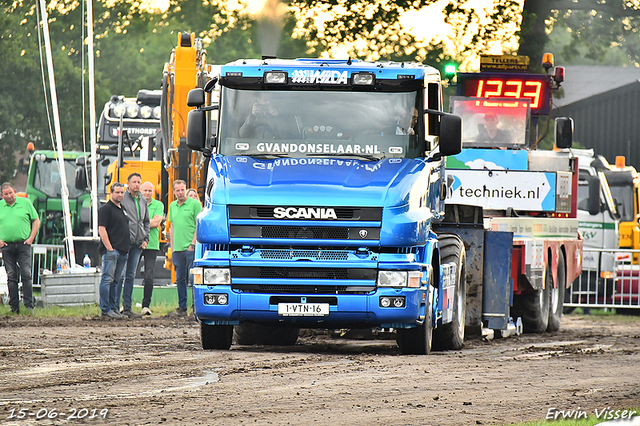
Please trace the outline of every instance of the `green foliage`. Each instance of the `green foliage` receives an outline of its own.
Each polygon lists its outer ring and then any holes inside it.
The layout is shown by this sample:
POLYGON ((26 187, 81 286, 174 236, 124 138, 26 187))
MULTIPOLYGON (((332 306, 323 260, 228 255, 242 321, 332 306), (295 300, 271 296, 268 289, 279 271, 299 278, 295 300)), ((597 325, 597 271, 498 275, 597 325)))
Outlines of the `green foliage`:
POLYGON ((554 53, 558 64, 569 63, 576 65, 596 65, 627 66, 631 64, 640 64, 640 19, 632 16, 628 19, 616 19, 601 12, 593 13, 589 11, 575 10, 564 12, 555 11, 552 16, 554 21, 552 30, 549 35, 548 50, 554 53))
MULTIPOLYGON (((220 64, 241 58, 257 58, 266 53, 288 58, 317 57, 339 44, 353 43, 349 56, 363 59, 425 62, 436 67, 444 74, 445 63, 462 61, 460 57, 453 58, 445 52, 443 39, 419 40, 400 26, 399 18, 404 12, 420 10, 437 0, 290 0, 282 16, 249 16, 241 10, 228 10, 223 0, 171 0, 166 12, 151 12, 141 9, 140 3, 129 0, 98 0, 94 5, 96 109, 99 115, 103 104, 114 94, 134 96, 138 89, 159 89, 163 67, 177 41, 177 32, 194 32, 203 42, 209 63, 220 64), (316 19, 321 16, 330 18, 320 27, 316 19), (270 46, 263 42, 272 39, 270 46)), ((619 62, 625 57, 636 65, 640 57, 638 11, 621 0, 604 3, 593 0, 576 0, 555 2, 526 0, 522 11, 520 3, 513 0, 495 0, 488 21, 482 21, 479 12, 469 6, 469 0, 451 0, 446 7, 446 21, 452 27, 454 40, 471 40, 464 45, 456 45, 459 54, 486 50, 490 44, 503 41, 505 24, 519 24, 521 13, 525 16, 520 33, 521 53, 540 56, 546 42, 545 20, 573 30, 562 44, 562 55, 568 60, 611 58, 611 51, 624 52, 615 57, 619 62), (557 12, 570 8, 573 12, 557 12)), ((23 152, 28 142, 34 142, 37 148, 52 148, 51 104, 44 56, 39 43, 39 11, 34 4, 13 0, 0 0, 0 50, 2 79, 0 85, 0 181, 10 180, 16 168, 13 152, 23 152)), ((82 41, 86 36, 84 3, 73 0, 63 0, 48 5, 52 50, 64 149, 82 149, 88 139, 88 80, 81 70, 86 67, 86 49, 82 41)), ((536 56, 532 56, 532 64, 536 64, 536 56)))
MULTIPOLYGON (((208 54, 208 63, 221 64, 240 58, 261 56, 257 21, 239 11, 226 11, 221 3, 198 0, 173 0, 167 12, 151 12, 140 9, 140 3, 124 0, 93 2, 95 53, 95 79, 96 109, 98 114, 111 95, 118 94, 134 97, 139 89, 159 89, 164 64, 169 61, 171 52, 177 41, 177 32, 195 32, 197 37, 202 39, 208 54)), ((24 152, 28 142, 34 142, 37 149, 50 149, 54 146, 51 135, 53 128, 49 121, 52 114, 45 52, 40 53, 38 28, 39 11, 34 4, 0 0, 0 56, 5 59, 0 64, 3 78, 0 82, 0 130, 0 182, 12 179, 16 165, 14 152, 24 152)), ((56 87, 64 149, 79 150, 88 144, 89 134, 86 124, 89 120, 88 91, 88 77, 82 78, 86 64, 86 49, 82 41, 86 36, 84 3, 70 0, 65 0, 49 5, 48 12, 56 87), (85 104, 83 109, 83 83, 85 104)), ((279 55, 287 57, 305 56, 316 51, 308 46, 305 39, 291 37, 297 20, 290 12, 283 18, 284 28, 280 35, 279 55)))

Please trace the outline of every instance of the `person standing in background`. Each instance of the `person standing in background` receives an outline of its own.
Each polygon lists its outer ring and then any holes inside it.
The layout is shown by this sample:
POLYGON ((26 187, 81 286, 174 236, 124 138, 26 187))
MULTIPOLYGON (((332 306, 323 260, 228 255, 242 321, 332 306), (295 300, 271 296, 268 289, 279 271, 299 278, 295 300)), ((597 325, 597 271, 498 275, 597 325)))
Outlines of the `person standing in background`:
POLYGON ((98 210, 98 229, 101 241, 100 250, 102 257, 102 274, 99 287, 100 301, 100 307, 103 318, 125 319, 118 311, 117 298, 117 283, 127 262, 130 245, 129 236, 129 221, 121 205, 125 190, 123 183, 117 182, 111 185, 111 199, 98 210))
POLYGON ((199 201, 199 197, 196 189, 190 188, 187 191, 187 195, 190 199, 191 198, 195 199, 199 201))
POLYGON ((21 278, 23 293, 23 303, 27 310, 33 310, 31 259, 31 247, 39 229, 40 222, 37 212, 29 199, 16 196, 13 186, 9 183, 5 183, 0 186, 2 197, 0 201, 0 247, 7 275, 10 310, 17 315, 20 311, 20 296, 18 286, 18 272, 21 278))
POLYGON ((202 207, 199 201, 187 196, 186 182, 182 180, 175 180, 173 184, 174 193, 177 199, 170 204, 168 215, 168 222, 170 222, 170 240, 172 255, 172 260, 175 267, 177 292, 178 292, 178 307, 172 315, 187 316, 187 281, 190 275, 190 270, 193 264, 195 252, 196 236, 196 218, 202 207))
POLYGON ((147 201, 150 220, 149 242, 146 248, 141 252, 145 259, 144 268, 144 285, 142 307, 141 315, 151 315, 150 305, 151 301, 154 284, 154 271, 156 259, 160 248, 159 244, 160 228, 162 222, 164 218, 164 207, 163 203, 153 198, 155 188, 152 182, 147 181, 141 185, 141 191, 144 198, 147 201))
POLYGON ((129 230, 130 246, 128 258, 124 274, 118 279, 117 292, 116 307, 119 306, 121 290, 122 292, 122 314, 129 318, 140 318, 142 315, 132 311, 132 300, 133 286, 136 272, 141 253, 148 246, 150 227, 148 205, 140 192, 141 180, 141 175, 137 173, 131 173, 127 180, 128 188, 124 195, 122 202, 122 207, 129 221, 129 230))

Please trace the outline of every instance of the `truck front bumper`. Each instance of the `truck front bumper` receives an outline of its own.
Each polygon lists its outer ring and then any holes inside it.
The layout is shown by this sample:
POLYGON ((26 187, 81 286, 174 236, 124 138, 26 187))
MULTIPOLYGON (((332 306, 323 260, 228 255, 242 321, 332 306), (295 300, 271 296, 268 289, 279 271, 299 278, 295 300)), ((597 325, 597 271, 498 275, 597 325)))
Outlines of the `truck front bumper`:
POLYGON ((285 293, 267 294, 237 291, 229 285, 193 285, 195 315, 200 321, 210 325, 237 324, 244 321, 252 321, 266 323, 280 323, 309 328, 365 328, 375 326, 401 328, 414 326, 425 318, 426 288, 379 288, 365 294, 315 294, 285 293), (226 303, 220 304, 220 299, 226 303))

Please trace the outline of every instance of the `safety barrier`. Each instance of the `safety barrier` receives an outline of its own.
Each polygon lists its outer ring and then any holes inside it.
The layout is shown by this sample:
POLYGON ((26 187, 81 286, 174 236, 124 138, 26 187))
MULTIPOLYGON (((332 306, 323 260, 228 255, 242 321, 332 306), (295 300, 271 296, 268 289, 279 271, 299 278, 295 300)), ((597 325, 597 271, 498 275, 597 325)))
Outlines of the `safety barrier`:
POLYGON ((640 309, 640 266, 637 260, 640 254, 640 250, 620 250, 586 249, 583 252, 583 266, 581 276, 576 279, 566 293, 564 306, 571 307, 606 308, 629 309, 640 309))
POLYGON ((45 269, 55 274, 57 266, 57 258, 65 255, 65 245, 60 245, 33 244, 32 247, 32 279, 34 288, 39 289, 41 285, 41 278, 45 269))

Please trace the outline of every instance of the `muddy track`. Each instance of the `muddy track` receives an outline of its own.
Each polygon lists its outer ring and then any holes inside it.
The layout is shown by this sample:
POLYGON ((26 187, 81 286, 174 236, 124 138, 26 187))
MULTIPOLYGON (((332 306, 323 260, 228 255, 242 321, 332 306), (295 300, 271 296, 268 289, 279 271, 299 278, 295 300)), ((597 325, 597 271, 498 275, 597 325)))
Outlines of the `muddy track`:
POLYGON ((620 324, 593 317, 568 316, 559 332, 539 335, 525 335, 487 342, 479 340, 467 341, 463 350, 434 353, 429 356, 400 356, 394 340, 352 340, 332 338, 328 333, 306 332, 293 347, 254 347, 233 345, 229 351, 203 351, 200 346, 198 325, 190 321, 151 318, 124 322, 84 318, 40 320, 22 317, 0 318, 0 424, 108 424, 131 425, 160 424, 174 425, 301 424, 328 425, 342 424, 445 425, 507 424, 518 421, 543 420, 552 409, 585 411, 590 418, 597 409, 640 407, 640 323, 620 324))

